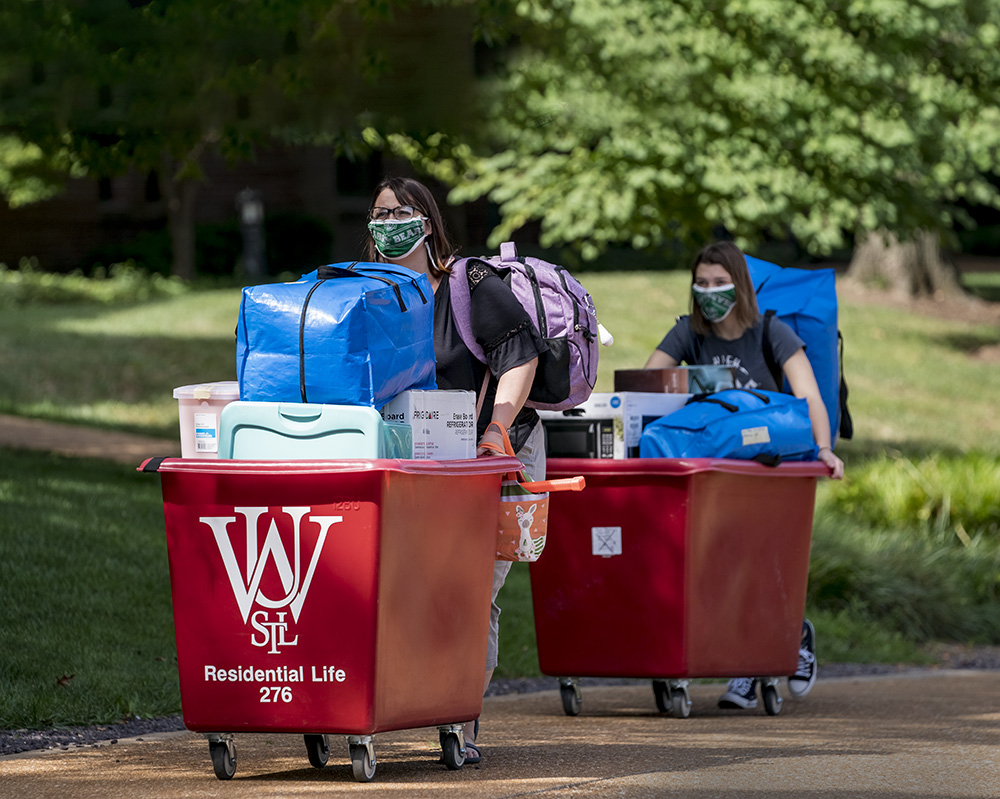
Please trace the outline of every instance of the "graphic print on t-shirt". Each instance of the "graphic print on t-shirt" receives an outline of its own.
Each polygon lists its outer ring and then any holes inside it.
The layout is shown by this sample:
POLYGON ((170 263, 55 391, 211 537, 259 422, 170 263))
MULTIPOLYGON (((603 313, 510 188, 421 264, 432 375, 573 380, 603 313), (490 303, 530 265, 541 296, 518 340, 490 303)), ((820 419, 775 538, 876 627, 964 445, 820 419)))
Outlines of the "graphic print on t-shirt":
POLYGON ((724 355, 713 355, 711 359, 712 365, 716 365, 730 367, 734 369, 734 383, 736 388, 745 388, 750 389, 759 388, 760 384, 749 375, 748 371, 742 366, 741 357, 729 354, 724 355))

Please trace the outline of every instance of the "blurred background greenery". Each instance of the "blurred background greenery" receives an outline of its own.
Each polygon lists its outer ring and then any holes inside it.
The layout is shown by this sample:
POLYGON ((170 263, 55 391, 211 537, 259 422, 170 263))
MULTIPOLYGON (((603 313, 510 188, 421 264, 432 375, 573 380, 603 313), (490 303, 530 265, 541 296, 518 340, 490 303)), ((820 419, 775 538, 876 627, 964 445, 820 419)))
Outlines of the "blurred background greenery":
POLYGON ((410 171, 433 183, 460 244, 495 248, 503 238, 564 252, 559 261, 592 264, 607 253, 615 266, 676 264, 706 240, 725 234, 749 250, 781 245, 784 264, 834 256, 867 281, 925 295, 959 290, 951 255, 992 253, 1000 236, 1000 0, 850 4, 789 0, 740 4, 721 0, 569 0, 559 4, 486 0, 278 0, 233 11, 223 0, 12 1, 0 13, 0 257, 11 269, 33 256, 46 271, 90 270, 132 260, 142 269, 184 279, 238 272, 255 279, 328 259, 355 258, 371 189, 385 172, 410 171))
MULTIPOLYGON (((371 189, 385 173, 414 174, 430 183, 465 254, 482 252, 511 237, 522 252, 569 265, 582 276, 617 344, 603 353, 597 390, 611 389, 614 369, 640 366, 687 301, 685 268, 693 251, 712 238, 733 238, 749 252, 784 265, 837 264, 842 287, 841 319, 856 438, 839 446, 849 471, 843 483, 823 482, 818 495, 808 610, 818 629, 820 661, 923 662, 935 641, 1000 644, 998 502, 998 318, 976 300, 1000 301, 995 263, 1000 227, 1000 0, 846 3, 793 0, 568 0, 558 3, 481 0, 279 0, 235 6, 222 0, 10 0, 0 10, 0 265, 0 412, 168 437, 178 435, 174 386, 235 378, 235 324, 241 285, 280 278, 357 256, 371 189), (947 314, 905 304, 910 298, 949 306, 947 314)), ((157 481, 120 465, 4 449, 0 454, 0 595, 7 611, 0 626, 0 728, 104 721, 180 709, 161 512, 157 481)), ((527 569, 516 565, 506 589, 500 677, 537 674, 527 569)))

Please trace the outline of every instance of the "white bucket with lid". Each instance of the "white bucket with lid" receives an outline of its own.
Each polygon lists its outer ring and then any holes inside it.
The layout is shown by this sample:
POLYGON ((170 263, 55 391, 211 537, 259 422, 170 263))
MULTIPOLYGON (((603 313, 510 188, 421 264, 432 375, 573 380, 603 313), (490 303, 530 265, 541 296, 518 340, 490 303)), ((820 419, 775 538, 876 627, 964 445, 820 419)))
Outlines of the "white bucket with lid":
POLYGON ((182 458, 206 458, 213 459, 218 457, 220 417, 222 409, 228 404, 239 399, 239 385, 237 381, 222 381, 183 386, 174 389, 173 396, 178 402, 182 458))

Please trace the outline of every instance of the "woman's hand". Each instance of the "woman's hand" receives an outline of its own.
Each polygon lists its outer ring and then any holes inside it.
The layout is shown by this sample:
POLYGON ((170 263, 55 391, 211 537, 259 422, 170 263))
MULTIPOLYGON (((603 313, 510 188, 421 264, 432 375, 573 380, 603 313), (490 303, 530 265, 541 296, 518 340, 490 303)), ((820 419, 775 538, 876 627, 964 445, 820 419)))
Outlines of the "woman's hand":
POLYGON ((489 426, 485 432, 479 445, 476 452, 476 457, 482 457, 493 456, 503 454, 504 443, 502 435, 495 426, 489 426), (496 445, 500 451, 485 448, 482 444, 487 442, 496 445))
MULTIPOLYGON (((538 361, 537 356, 529 361, 509 370, 499 377, 490 421, 501 425, 505 430, 509 430, 529 394, 538 361)), ((481 448, 484 441, 498 444, 503 450, 503 437, 495 427, 488 427, 477 451, 477 457, 503 453, 497 453, 481 448)))
POLYGON ((817 459, 826 465, 831 469, 831 473, 830 477, 833 479, 842 479, 844 474, 844 463, 833 451, 829 446, 823 446, 819 448, 817 459))

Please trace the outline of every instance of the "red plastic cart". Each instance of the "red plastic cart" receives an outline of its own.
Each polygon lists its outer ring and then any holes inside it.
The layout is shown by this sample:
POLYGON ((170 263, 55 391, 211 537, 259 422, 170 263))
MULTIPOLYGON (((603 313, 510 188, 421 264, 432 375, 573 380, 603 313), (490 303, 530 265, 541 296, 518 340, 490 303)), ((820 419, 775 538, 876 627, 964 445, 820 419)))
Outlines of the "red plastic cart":
POLYGON ((228 780, 236 771, 234 732, 303 732, 310 763, 320 768, 329 760, 329 734, 346 734, 355 778, 369 782, 377 767, 372 735, 395 729, 438 726, 445 764, 456 770, 466 759, 462 725, 481 714, 488 620, 501 475, 520 466, 512 457, 446 462, 395 460, 312 461, 148 460, 141 468, 161 475, 184 724, 206 735, 216 776, 228 780), (472 606, 485 609, 479 616, 465 612, 472 606))
POLYGON ((581 712, 581 695, 576 677, 651 677, 658 709, 687 718, 691 707, 687 678, 752 676, 761 678, 765 709, 771 716, 780 712, 779 676, 793 674, 797 664, 807 582, 816 481, 830 472, 819 462, 788 462, 772 468, 752 461, 709 459, 633 459, 617 460, 549 459, 548 477, 584 475, 586 491, 551 495, 546 555, 529 566, 540 668, 547 675, 559 677, 564 711, 571 716, 581 712))

